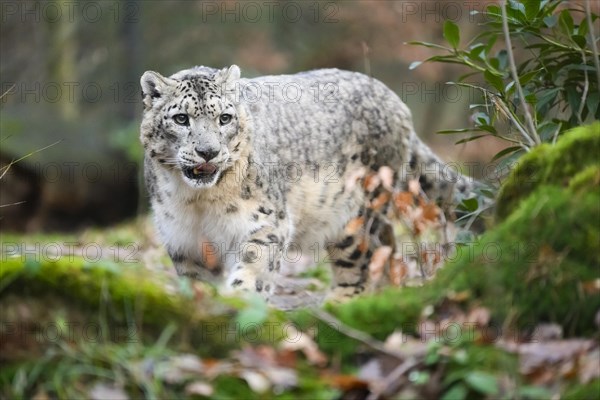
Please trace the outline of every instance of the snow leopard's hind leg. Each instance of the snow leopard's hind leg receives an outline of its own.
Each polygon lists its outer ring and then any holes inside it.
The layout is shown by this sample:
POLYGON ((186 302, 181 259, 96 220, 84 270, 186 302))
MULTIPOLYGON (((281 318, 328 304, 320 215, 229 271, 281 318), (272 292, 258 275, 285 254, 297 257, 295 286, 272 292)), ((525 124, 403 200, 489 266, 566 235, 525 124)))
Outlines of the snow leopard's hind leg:
POLYGON ((370 288, 371 283, 369 267, 374 251, 381 246, 390 246, 393 252, 394 244, 393 231, 387 220, 383 217, 389 204, 386 204, 383 210, 375 211, 362 207, 356 217, 361 224, 357 232, 350 234, 344 233, 336 241, 329 244, 328 253, 333 275, 333 288, 328 296, 328 300, 343 301, 359 294, 370 288))

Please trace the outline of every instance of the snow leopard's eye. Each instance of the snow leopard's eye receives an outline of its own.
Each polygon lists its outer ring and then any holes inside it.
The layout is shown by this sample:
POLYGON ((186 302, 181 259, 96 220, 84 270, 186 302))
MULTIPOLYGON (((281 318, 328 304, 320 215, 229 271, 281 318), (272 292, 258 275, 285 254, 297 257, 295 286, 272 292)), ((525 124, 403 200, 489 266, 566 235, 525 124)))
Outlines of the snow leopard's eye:
POLYGON ((185 114, 177 114, 173 116, 173 119, 177 124, 187 126, 189 123, 189 119, 187 115, 185 114))
POLYGON ((221 114, 219 118, 219 121, 221 125, 225 125, 231 122, 232 118, 232 115, 228 114, 221 114))

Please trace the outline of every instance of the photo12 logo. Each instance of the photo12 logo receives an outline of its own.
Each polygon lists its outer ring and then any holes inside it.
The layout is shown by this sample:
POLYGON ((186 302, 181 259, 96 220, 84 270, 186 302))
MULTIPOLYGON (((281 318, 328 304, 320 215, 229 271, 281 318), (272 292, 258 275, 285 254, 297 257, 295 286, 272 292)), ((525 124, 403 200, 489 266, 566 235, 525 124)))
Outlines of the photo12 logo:
POLYGON ((139 23, 139 5, 134 1, 62 1, 22 1, 1 1, 0 6, 1 22, 5 24, 14 22, 27 23, 72 23, 79 21, 90 23, 112 22, 117 23, 139 23))

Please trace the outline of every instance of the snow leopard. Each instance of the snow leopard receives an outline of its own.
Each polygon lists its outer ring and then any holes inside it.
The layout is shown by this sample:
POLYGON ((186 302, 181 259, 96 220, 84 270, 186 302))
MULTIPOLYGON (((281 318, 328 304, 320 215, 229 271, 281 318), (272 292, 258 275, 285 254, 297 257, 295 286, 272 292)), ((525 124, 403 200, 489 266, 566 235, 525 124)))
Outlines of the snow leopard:
POLYGON ((450 171, 440 173, 443 163, 415 134, 410 110, 397 94, 380 81, 361 73, 334 69, 320 69, 296 74, 242 78, 239 67, 234 65, 222 69, 200 66, 184 70, 167 77, 150 70, 141 77, 143 108, 140 137, 144 152, 144 175, 157 230, 178 274, 217 284, 224 293, 255 292, 267 299, 273 294, 282 262, 295 262, 299 254, 314 257, 316 262, 327 258, 332 269, 333 284, 331 298, 348 298, 363 292, 369 281, 368 264, 374 250, 370 240, 366 245, 358 238, 366 236, 381 241, 387 224, 365 207, 366 193, 360 185, 348 185, 348 180, 360 169, 375 171, 384 166, 392 167, 394 184, 401 188, 410 178, 418 179, 422 189, 430 199, 451 202, 474 188, 472 179, 450 171), (370 222, 356 232, 348 233, 347 224, 361 215, 370 222))

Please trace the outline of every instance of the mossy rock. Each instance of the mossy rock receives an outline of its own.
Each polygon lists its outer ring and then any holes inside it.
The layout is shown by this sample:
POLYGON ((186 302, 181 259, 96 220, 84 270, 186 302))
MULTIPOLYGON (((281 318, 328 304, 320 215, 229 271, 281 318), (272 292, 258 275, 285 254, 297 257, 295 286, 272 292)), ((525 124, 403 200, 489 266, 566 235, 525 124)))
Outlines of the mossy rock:
POLYGON ((600 121, 590 125, 576 128, 565 133, 563 137, 554 145, 544 144, 534 149, 528 154, 519 159, 517 165, 503 184, 498 198, 496 211, 498 220, 503 220, 516 208, 520 201, 528 197, 536 188, 545 185, 567 186, 572 178, 586 167, 592 165, 600 165, 600 121))
POLYGON ((242 329, 236 321, 237 312, 249 306, 242 300, 214 297, 209 288, 199 294, 199 288, 183 278, 168 278, 158 272, 152 273, 137 264, 128 266, 102 261, 91 263, 80 257, 73 256, 51 261, 46 259, 38 260, 25 259, 21 257, 4 259, 0 271, 0 310, 6 323, 16 330, 7 333, 7 337, 18 336, 22 326, 34 326, 33 336, 44 339, 36 343, 36 348, 15 349, 6 359, 13 361, 37 356, 44 352, 48 346, 62 340, 105 340, 117 342, 138 341, 142 343, 153 343, 170 324, 177 328, 173 337, 173 348, 193 349, 200 354, 213 357, 222 356, 244 344, 247 335, 255 342, 278 341, 278 337, 260 335, 260 323, 281 324, 281 315, 274 311, 268 314, 257 325, 259 334, 242 329))
MULTIPOLYGON (((589 187, 582 191, 583 178, 578 176, 573 179, 579 181, 578 190, 564 189, 551 186, 542 186, 526 199, 520 205, 506 220, 485 235, 467 251, 463 249, 458 261, 442 269, 432 286, 439 289, 450 288, 455 291, 468 291, 474 301, 480 302, 491 309, 498 326, 505 326, 506 322, 518 329, 531 328, 542 322, 552 322, 562 325, 568 335, 590 333, 595 331, 594 320, 595 313, 600 309, 600 295, 594 288, 594 281, 600 278, 600 255, 597 250, 600 239, 600 192, 589 187)), ((594 175, 585 170, 585 174, 594 182, 594 175)))
MULTIPOLYGON (((468 293, 467 306, 483 305, 491 310, 494 325, 498 328, 510 328, 527 335, 540 322, 553 322, 562 326, 566 335, 583 335, 595 332, 594 317, 600 306, 600 295, 595 287, 596 280, 600 278, 600 254, 597 250, 600 240, 600 164, 592 154, 596 153, 600 137, 595 130, 600 124, 570 132, 554 147, 542 146, 518 168, 536 163, 541 171, 555 171, 561 166, 560 152, 566 153, 567 164, 560 174, 552 172, 525 190, 529 195, 513 199, 509 209, 513 212, 480 238, 477 242, 458 248, 458 255, 442 269, 434 280, 419 288, 390 288, 378 294, 362 297, 342 305, 329 305, 327 309, 345 324, 383 340, 397 328, 406 333, 413 333, 424 309, 428 306, 438 306, 455 293, 468 293), (545 161, 552 167, 543 169, 545 161)), ((357 343, 304 312, 297 312, 293 318, 302 327, 316 325, 320 346, 326 351, 350 357, 357 351, 357 343)), ((515 178, 507 185, 515 185, 515 178)))

